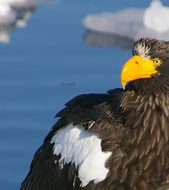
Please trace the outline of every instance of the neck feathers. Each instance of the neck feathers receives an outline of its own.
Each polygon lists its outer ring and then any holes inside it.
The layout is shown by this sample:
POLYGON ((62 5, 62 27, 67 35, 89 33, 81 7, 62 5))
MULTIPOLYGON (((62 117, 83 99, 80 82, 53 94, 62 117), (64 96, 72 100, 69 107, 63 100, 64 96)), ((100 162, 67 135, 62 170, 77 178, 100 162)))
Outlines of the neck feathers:
POLYGON ((126 144, 126 155, 123 160, 123 169, 132 167, 132 170, 128 171, 128 176, 135 174, 132 181, 130 185, 131 186, 135 183, 136 177, 138 181, 143 179, 139 179, 140 176, 145 177, 147 182, 145 184, 149 183, 149 179, 154 180, 153 183, 158 183, 160 178, 164 175, 164 171, 169 167, 169 156, 165 156, 169 153, 169 148, 168 144, 169 138, 169 96, 160 94, 155 96, 156 95, 139 95, 132 91, 127 91, 122 99, 121 106, 123 111, 124 119, 123 117, 124 124, 126 128, 126 138, 124 138, 124 144, 126 144))

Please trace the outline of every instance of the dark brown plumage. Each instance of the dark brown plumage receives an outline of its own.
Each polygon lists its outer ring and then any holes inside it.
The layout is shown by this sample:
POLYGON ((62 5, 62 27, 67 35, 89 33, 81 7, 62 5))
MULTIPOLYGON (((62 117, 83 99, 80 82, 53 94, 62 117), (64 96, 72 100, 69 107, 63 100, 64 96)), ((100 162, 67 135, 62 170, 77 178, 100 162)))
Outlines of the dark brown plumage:
POLYGON ((56 115, 60 118, 47 136, 43 144, 36 152, 31 165, 30 171, 21 186, 21 190, 165 190, 169 189, 169 100, 169 42, 158 41, 153 39, 141 39, 134 44, 133 50, 133 54, 143 56, 149 59, 160 58, 164 63, 157 68, 158 74, 154 75, 150 78, 134 80, 128 83, 125 90, 117 89, 110 91, 106 94, 89 94, 78 96, 66 104, 66 107, 56 115), (109 171, 105 179, 97 183, 92 180, 86 186, 82 187, 78 174, 78 168, 72 163, 65 163, 62 169, 58 162, 61 156, 53 154, 53 150, 54 146, 51 142, 52 137, 61 129, 70 123, 79 126, 89 132, 98 134, 101 139, 101 147, 103 152, 113 152, 105 164, 109 171))

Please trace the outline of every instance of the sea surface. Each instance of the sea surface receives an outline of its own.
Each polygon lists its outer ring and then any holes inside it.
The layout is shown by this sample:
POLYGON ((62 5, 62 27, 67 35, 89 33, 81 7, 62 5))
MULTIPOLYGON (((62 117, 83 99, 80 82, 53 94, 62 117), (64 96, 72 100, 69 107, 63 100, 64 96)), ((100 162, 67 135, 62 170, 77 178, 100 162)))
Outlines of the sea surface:
POLYGON ((11 39, 9 44, 0 43, 0 190, 18 190, 21 182, 29 171, 29 167, 35 151, 42 143, 46 135, 52 126, 57 120, 54 116, 64 105, 69 99, 79 94, 86 93, 103 93, 112 88, 121 87, 120 80, 120 72, 122 65, 131 55, 131 43, 126 43, 126 39, 119 39, 115 37, 112 43, 108 43, 111 37, 104 43, 104 39, 99 40, 104 44, 91 43, 95 38, 85 36, 88 35, 83 25, 82 21, 87 14, 104 12, 107 11, 112 12, 119 11, 128 7, 136 7, 144 8, 148 6, 150 1, 144 0, 139 1, 133 0, 55 0, 39 5, 31 17, 25 29, 15 28, 11 33, 11 39))

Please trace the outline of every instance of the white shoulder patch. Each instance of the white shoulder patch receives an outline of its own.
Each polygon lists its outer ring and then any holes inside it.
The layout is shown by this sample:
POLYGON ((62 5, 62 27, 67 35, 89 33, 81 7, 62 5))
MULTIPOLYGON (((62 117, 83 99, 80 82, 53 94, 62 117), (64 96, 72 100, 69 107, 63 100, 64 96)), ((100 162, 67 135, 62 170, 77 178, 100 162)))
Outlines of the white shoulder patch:
POLYGON ((97 134, 86 131, 84 129, 77 125, 69 124, 63 128, 57 131, 57 132, 53 137, 50 143, 54 143, 54 148, 53 153, 56 155, 61 155, 61 158, 59 160, 60 167, 62 168, 64 164, 66 164, 70 163, 75 164, 75 165, 78 170, 78 176, 82 183, 82 187, 86 186, 89 182, 93 180, 95 184, 96 183, 103 181, 106 177, 109 171, 105 166, 105 164, 108 159, 111 155, 111 152, 103 152, 101 148, 101 140, 97 134))

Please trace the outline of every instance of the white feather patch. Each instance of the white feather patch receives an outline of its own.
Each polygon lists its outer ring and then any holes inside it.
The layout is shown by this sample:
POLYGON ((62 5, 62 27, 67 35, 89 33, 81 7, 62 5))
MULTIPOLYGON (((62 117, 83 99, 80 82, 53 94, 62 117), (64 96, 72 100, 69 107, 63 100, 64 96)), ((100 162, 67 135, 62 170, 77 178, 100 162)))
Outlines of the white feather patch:
POLYGON ((148 47, 143 43, 139 43, 136 45, 136 49, 139 55, 144 58, 149 59, 150 59, 150 54, 149 56, 150 48, 148 47))
POLYGON ((86 131, 84 129, 77 125, 69 124, 63 128, 57 131, 57 132, 53 137, 50 143, 54 143, 54 148, 53 153, 56 155, 61 155, 61 158, 59 160, 60 167, 62 168, 64 164, 66 164, 70 163, 75 164, 75 165, 78 170, 78 176, 82 183, 81 185, 82 187, 86 186, 89 182, 93 180, 95 184, 96 183, 103 181, 106 177, 109 171, 105 166, 105 164, 108 159, 111 155, 111 152, 103 152, 101 148, 101 140, 97 134, 86 131))

